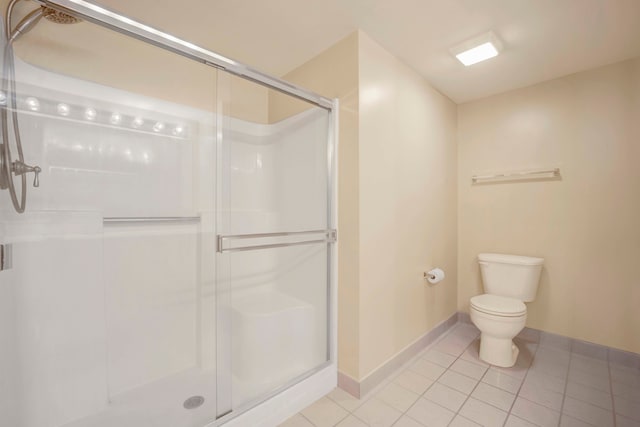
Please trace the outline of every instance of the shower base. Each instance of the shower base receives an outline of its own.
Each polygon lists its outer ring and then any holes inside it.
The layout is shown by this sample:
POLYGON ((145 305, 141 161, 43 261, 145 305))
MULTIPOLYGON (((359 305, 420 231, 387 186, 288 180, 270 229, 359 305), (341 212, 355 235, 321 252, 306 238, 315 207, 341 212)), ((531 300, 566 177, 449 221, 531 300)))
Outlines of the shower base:
POLYGON ((137 388, 114 396, 102 412, 65 424, 60 427, 138 427, 143 426, 166 427, 201 427, 214 420, 216 412, 216 378, 214 372, 205 372, 194 369, 137 388), (204 396, 204 402, 199 406, 193 409, 185 409, 184 404, 186 400, 193 396, 204 396))

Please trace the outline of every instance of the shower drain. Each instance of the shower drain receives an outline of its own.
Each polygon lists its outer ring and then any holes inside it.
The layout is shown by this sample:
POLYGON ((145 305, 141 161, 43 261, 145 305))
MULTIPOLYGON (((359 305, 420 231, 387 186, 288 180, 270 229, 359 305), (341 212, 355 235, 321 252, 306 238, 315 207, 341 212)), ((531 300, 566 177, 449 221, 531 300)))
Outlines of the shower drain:
POLYGON ((204 397, 200 396, 193 396, 191 397, 190 397, 184 401, 183 405, 185 409, 194 409, 199 407, 203 404, 205 400, 204 397))

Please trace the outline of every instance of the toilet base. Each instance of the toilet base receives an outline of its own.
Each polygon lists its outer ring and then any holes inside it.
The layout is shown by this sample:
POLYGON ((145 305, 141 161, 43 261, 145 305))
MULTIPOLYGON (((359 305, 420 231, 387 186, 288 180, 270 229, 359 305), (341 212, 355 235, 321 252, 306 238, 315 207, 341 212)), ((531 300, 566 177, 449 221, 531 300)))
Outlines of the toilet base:
POLYGON ((479 355, 480 359, 492 365, 503 367, 512 367, 516 363, 519 353, 519 349, 511 339, 505 338, 500 338, 489 336, 485 333, 481 333, 480 342, 480 350, 479 355))

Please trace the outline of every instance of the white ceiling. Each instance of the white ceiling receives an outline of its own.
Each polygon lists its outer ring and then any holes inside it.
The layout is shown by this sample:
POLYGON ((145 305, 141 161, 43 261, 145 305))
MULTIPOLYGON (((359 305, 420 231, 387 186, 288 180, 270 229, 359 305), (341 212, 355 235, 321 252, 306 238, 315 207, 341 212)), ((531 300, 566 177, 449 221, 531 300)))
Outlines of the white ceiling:
POLYGON ((456 102, 460 103, 640 55, 640 0, 267 0, 95 0, 100 4, 264 71, 280 76, 305 62, 353 31, 359 28, 419 72, 435 87, 456 102), (494 59, 469 67, 460 64, 447 51, 450 47, 487 30, 492 30, 503 40, 504 52, 494 59))

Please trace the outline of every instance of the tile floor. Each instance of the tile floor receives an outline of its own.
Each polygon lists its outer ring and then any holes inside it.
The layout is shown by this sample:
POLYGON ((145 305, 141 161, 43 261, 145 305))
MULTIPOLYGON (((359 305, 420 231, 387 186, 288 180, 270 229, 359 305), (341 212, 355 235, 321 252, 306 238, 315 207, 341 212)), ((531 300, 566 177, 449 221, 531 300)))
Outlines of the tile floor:
POLYGON ((283 423, 280 427, 356 427, 491 426, 553 426, 640 427, 640 370, 606 361, 606 355, 586 351, 572 352, 571 340, 526 329, 516 340, 521 352, 514 368, 500 368, 488 365, 478 358, 479 332, 472 324, 460 323, 363 399, 356 399, 340 389, 335 390, 283 423))

